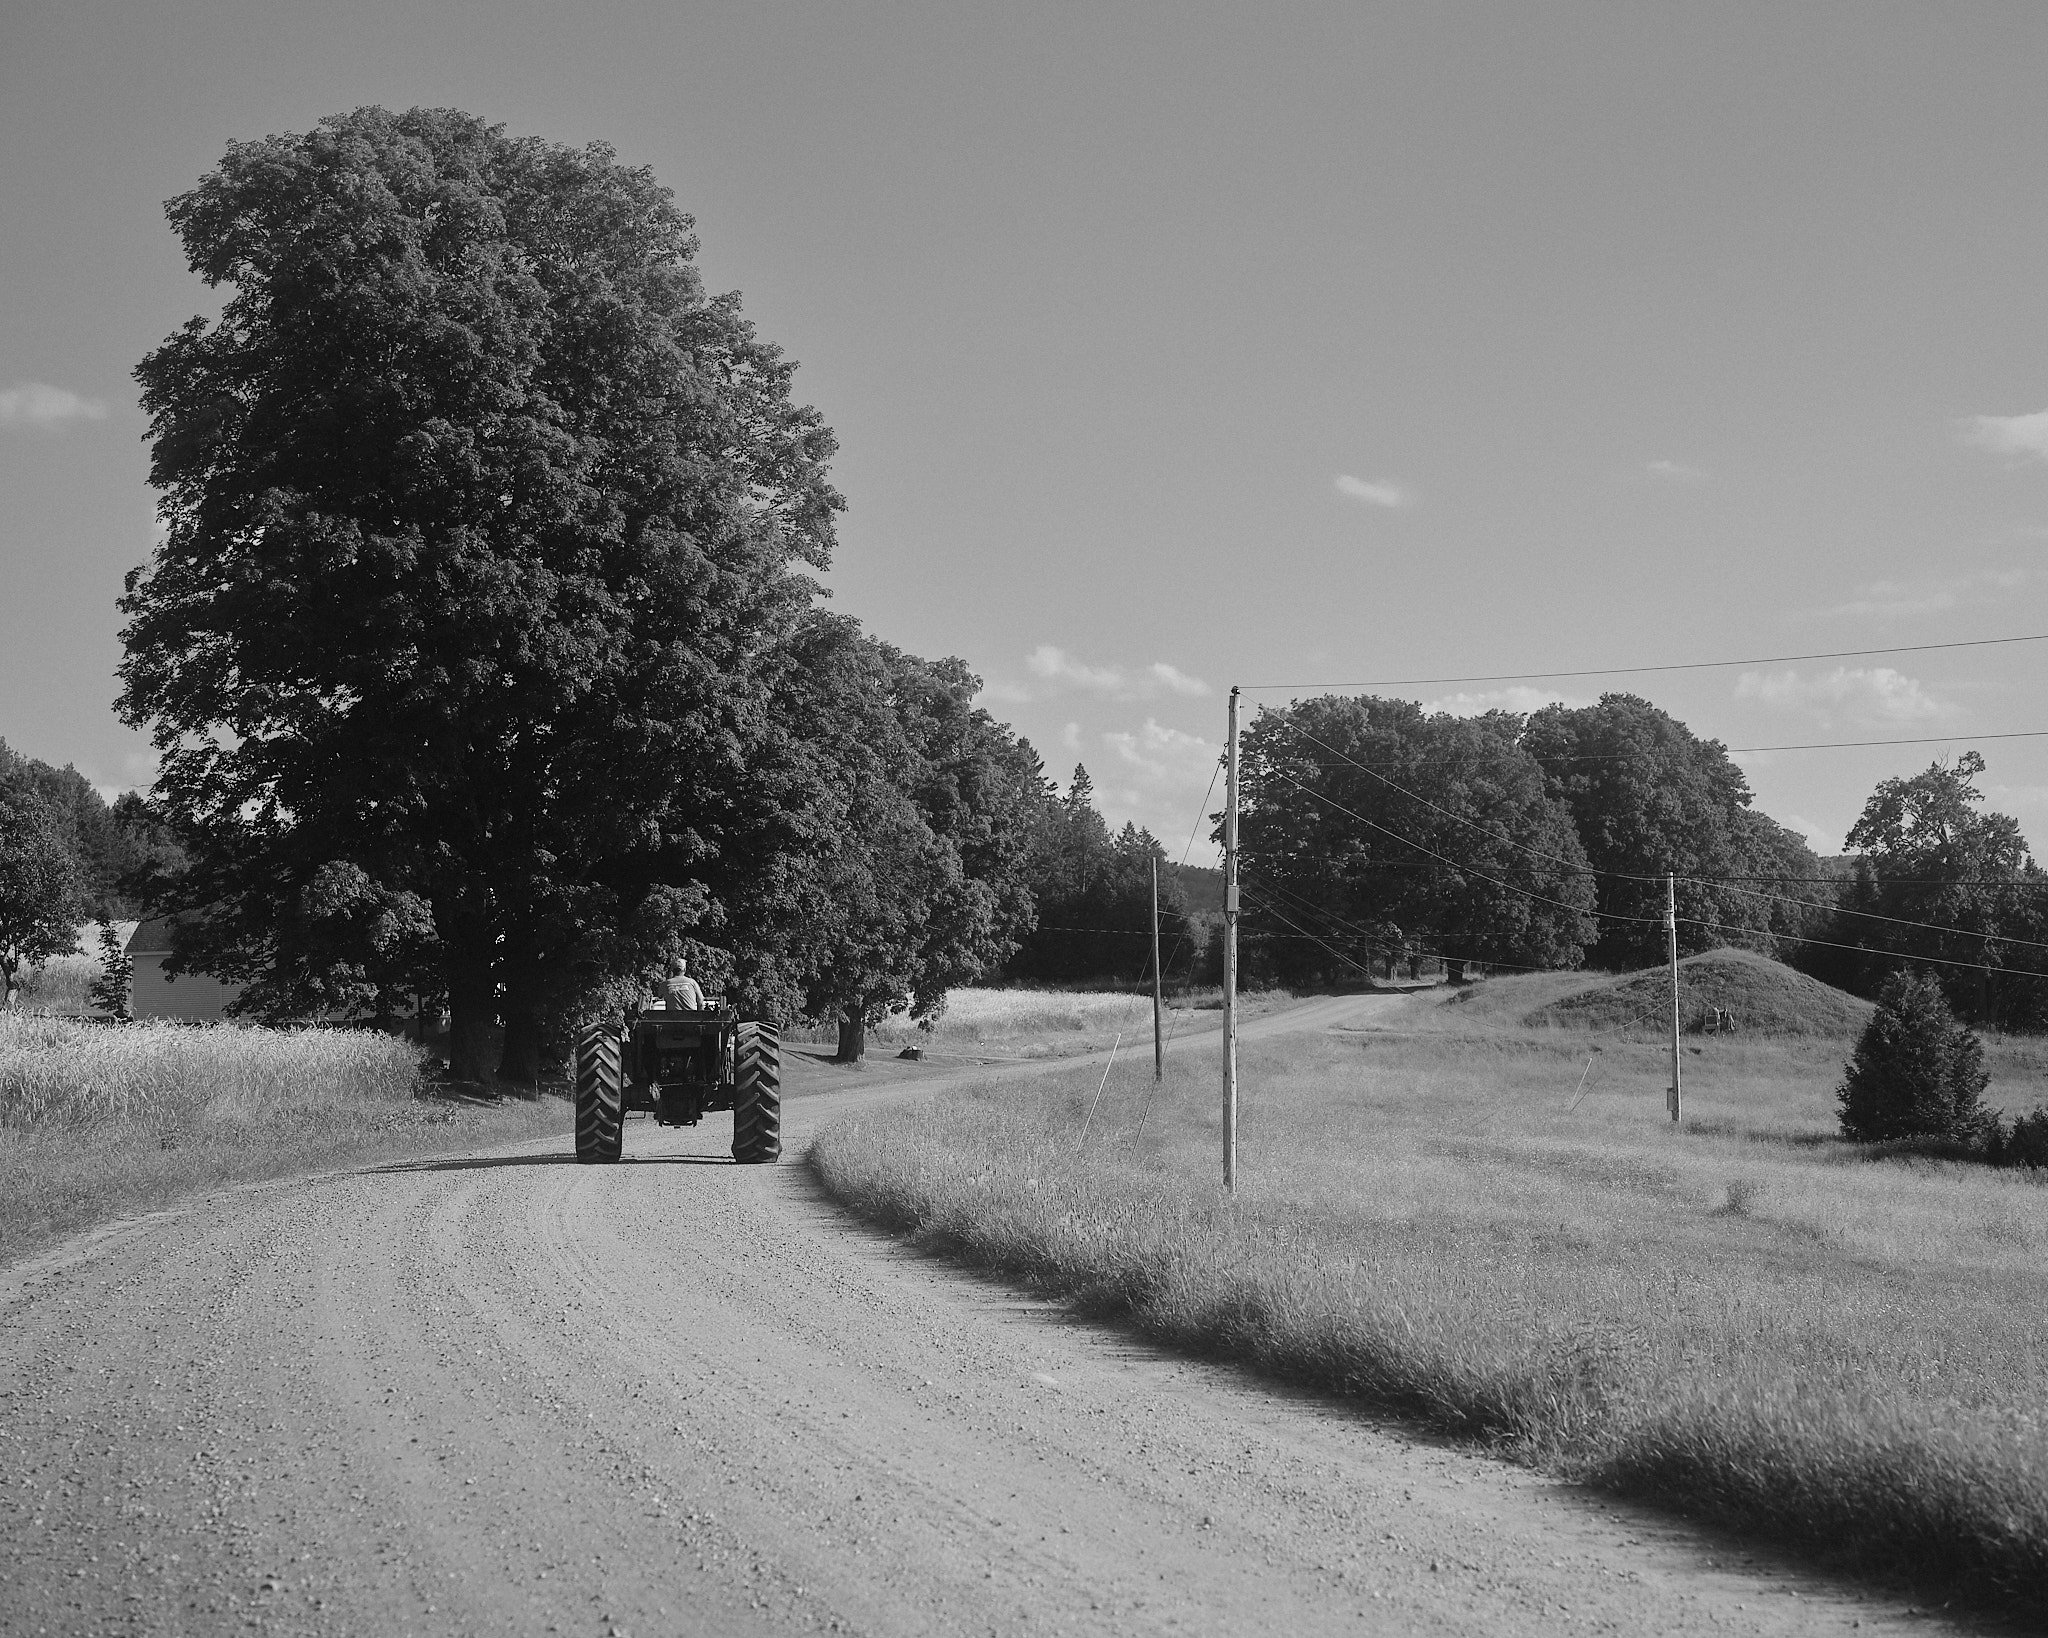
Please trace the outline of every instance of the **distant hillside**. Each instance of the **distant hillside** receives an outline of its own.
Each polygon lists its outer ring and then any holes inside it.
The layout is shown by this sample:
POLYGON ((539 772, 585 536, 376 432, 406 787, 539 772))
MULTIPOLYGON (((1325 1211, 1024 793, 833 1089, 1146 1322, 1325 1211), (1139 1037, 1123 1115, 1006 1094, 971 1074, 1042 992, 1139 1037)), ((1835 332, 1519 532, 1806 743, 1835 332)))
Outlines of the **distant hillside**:
MULTIPOLYGON (((1679 963, 1681 1020, 1684 1028, 1695 1029, 1710 1007, 1732 1011, 1739 1032, 1847 1036, 1858 1033, 1874 1009, 1870 1004, 1761 955, 1729 947, 1690 956, 1679 963)), ((1611 1031, 1634 1023, 1654 1028, 1669 1016, 1669 969, 1659 967, 1594 982, 1526 1014, 1525 1023, 1611 1031)))
POLYGON ((1178 883, 1190 913, 1198 916, 1221 915, 1224 903, 1223 872, 1218 868, 1167 864, 1162 869, 1162 882, 1171 879, 1178 883))

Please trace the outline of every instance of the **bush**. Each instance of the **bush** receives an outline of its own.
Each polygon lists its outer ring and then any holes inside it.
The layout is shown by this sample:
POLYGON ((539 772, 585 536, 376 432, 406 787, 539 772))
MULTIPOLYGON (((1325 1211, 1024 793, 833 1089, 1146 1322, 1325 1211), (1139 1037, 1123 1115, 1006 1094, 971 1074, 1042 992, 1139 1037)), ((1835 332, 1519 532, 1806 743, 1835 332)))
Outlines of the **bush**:
POLYGON ((1954 1016, 1938 982, 1925 972, 1906 970, 1888 977, 1878 995, 1878 1010, 1862 1032, 1838 1092, 1841 1131, 1857 1142, 1878 1142, 1906 1138, 1934 1138, 1979 1146, 1998 1129, 1996 1117, 1982 1108, 1980 1098, 1989 1081, 1978 1036, 1954 1016))
POLYGON ((2011 1167, 2048 1169, 2048 1107, 2015 1118, 2008 1126, 2000 1125, 1993 1130, 1989 1158, 1996 1164, 2011 1167))

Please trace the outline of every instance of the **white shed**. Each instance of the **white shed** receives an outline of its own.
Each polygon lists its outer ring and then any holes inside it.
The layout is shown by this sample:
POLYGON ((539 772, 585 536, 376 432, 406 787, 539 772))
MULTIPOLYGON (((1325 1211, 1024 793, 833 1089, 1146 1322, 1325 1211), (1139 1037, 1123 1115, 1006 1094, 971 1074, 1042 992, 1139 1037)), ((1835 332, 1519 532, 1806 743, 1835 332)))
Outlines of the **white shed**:
POLYGON ((173 977, 163 970, 172 949, 172 935, 177 917, 154 917, 139 924, 127 943, 127 953, 132 962, 131 1013, 137 1019, 170 1019, 195 1022, 215 1022, 224 1019, 226 1006, 240 995, 242 986, 192 972, 173 977))

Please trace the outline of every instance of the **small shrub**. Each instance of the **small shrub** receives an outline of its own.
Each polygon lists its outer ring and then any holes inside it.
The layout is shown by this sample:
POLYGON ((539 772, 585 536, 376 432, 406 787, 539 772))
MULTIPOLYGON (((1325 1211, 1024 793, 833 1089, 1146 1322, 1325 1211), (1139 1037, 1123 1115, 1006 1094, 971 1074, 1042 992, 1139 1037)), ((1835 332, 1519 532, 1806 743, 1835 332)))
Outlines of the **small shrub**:
POLYGON ((1994 1130, 1990 1158, 1997 1164, 2013 1167, 2048 1169, 2048 1107, 2015 1118, 2008 1126, 2000 1126, 1994 1130))
POLYGON ((1996 1118, 1980 1106, 1989 1079, 1981 1043, 1973 1031, 1954 1016, 1937 981, 1927 973, 1907 970, 1892 974, 1879 992, 1878 1009, 1862 1032, 1838 1092, 1841 1132, 1855 1142, 1881 1142, 1905 1138, 1935 1138, 1973 1145, 1983 1143, 1996 1128, 1996 1118))
POLYGON ((119 1022, 130 1022, 132 1017, 130 1007, 133 965, 120 935, 112 923, 104 923, 101 928, 98 940, 100 971, 88 990, 92 1004, 119 1022))

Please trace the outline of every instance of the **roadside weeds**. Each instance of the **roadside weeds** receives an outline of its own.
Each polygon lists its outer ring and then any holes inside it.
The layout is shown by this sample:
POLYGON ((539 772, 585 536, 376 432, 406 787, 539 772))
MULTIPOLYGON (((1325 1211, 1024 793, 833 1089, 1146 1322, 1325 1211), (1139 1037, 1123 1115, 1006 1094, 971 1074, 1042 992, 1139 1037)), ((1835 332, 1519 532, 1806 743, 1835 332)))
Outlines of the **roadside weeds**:
POLYGON ((1214 1185, 1209 1079, 1174 1065, 1157 1093, 1148 1072, 1117 1076, 1087 1147, 1077 1140, 1098 1072, 972 1089, 842 1121, 822 1132, 805 1159, 830 1197, 872 1223, 1164 1343, 1405 1417, 1548 1472, 1772 1539, 1826 1568, 1927 1586, 2037 1627, 2048 1604, 2048 1355, 2038 1336, 2048 1189, 1924 1164, 1882 1170, 1803 1139, 1804 1099, 1826 1105, 1825 1049, 1743 1048, 1742 1075, 1777 1074, 1778 1115, 1732 1118, 1702 1073, 1700 1129, 1673 1135, 1615 1096, 1556 1118, 1527 1089, 1553 1075, 1568 1094, 1585 1059, 1556 1041, 1387 1038, 1267 1047, 1246 1066, 1264 1096, 1249 1138, 1254 1186, 1233 1200, 1214 1185))

